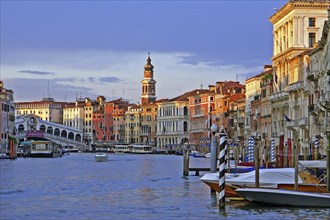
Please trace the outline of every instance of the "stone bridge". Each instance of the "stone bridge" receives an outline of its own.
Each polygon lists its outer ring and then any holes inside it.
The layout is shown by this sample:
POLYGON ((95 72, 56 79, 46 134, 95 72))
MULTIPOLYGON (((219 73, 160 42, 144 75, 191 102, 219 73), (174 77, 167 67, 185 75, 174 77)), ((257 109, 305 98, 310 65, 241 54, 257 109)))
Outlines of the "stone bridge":
POLYGON ((25 139, 42 138, 47 139, 63 147, 77 148, 84 151, 86 147, 82 140, 83 135, 81 131, 70 127, 65 126, 61 124, 41 120, 39 116, 29 114, 27 115, 21 115, 16 118, 15 121, 16 138, 21 139, 25 139))

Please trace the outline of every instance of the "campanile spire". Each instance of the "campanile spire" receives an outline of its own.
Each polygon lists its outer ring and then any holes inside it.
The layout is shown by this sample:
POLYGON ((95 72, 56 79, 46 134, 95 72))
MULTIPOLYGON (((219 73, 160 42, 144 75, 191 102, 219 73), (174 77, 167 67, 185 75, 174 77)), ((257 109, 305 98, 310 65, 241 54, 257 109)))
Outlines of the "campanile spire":
POLYGON ((150 103, 156 101, 156 90, 155 86, 156 82, 153 78, 153 76, 154 70, 153 72, 154 67, 151 63, 150 53, 148 53, 147 62, 144 66, 144 78, 141 82, 142 84, 142 88, 141 103, 142 105, 150 103))

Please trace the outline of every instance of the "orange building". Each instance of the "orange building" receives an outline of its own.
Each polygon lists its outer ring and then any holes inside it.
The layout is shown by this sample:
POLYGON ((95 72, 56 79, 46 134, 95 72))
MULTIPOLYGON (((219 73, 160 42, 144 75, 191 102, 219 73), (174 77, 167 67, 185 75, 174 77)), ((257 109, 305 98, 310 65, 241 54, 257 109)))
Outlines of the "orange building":
POLYGON ((190 115, 190 143, 193 149, 202 152, 209 152, 210 138, 211 133, 210 128, 212 124, 212 113, 214 109, 215 104, 214 99, 214 91, 209 90, 205 89, 198 89, 193 91, 193 93, 188 97, 189 101, 190 115))
POLYGON ((223 126, 226 130, 230 127, 229 124, 229 120, 231 119, 230 114, 230 104, 228 103, 232 103, 242 98, 245 93, 245 86, 240 84, 239 82, 229 81, 222 81, 216 83, 215 92, 215 110, 214 114, 216 118, 216 122, 219 128, 223 126), (234 94, 236 96, 232 98, 231 98, 234 94), (241 95, 236 95, 236 94, 240 94, 241 95))

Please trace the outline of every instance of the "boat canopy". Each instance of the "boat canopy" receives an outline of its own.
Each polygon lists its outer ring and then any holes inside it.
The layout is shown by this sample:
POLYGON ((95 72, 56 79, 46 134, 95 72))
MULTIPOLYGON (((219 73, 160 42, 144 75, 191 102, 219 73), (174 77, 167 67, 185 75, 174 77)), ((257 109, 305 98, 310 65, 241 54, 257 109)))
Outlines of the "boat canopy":
POLYGON ((299 164, 302 166, 306 168, 326 168, 326 161, 324 160, 301 160, 300 159, 299 164))
MULTIPOLYGON (((282 183, 293 184, 295 180, 295 169, 293 168, 273 168, 271 169, 260 169, 259 172, 259 181, 261 185, 259 186, 263 186, 272 187, 276 188, 278 184, 282 183)), ((252 185, 250 184, 255 184, 255 170, 253 171, 239 174, 239 175, 226 176, 226 184, 238 185, 242 186, 245 185, 249 187, 252 185)), ((303 182, 299 175, 298 176, 298 183, 303 183, 303 182)))

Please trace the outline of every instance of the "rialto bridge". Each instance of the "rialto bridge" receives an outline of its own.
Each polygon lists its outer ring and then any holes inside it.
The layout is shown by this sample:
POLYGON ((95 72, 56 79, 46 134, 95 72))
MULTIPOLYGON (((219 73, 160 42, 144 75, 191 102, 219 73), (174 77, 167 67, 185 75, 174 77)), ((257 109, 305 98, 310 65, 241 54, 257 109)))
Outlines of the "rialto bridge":
POLYGON ((31 114, 23 115, 18 116, 15 120, 15 124, 16 138, 21 139, 28 140, 26 139, 40 138, 47 139, 63 147, 77 148, 83 150, 85 149, 85 143, 82 142, 83 135, 81 131, 70 127, 65 126, 61 124, 51 122, 42 120, 38 116, 31 114))

